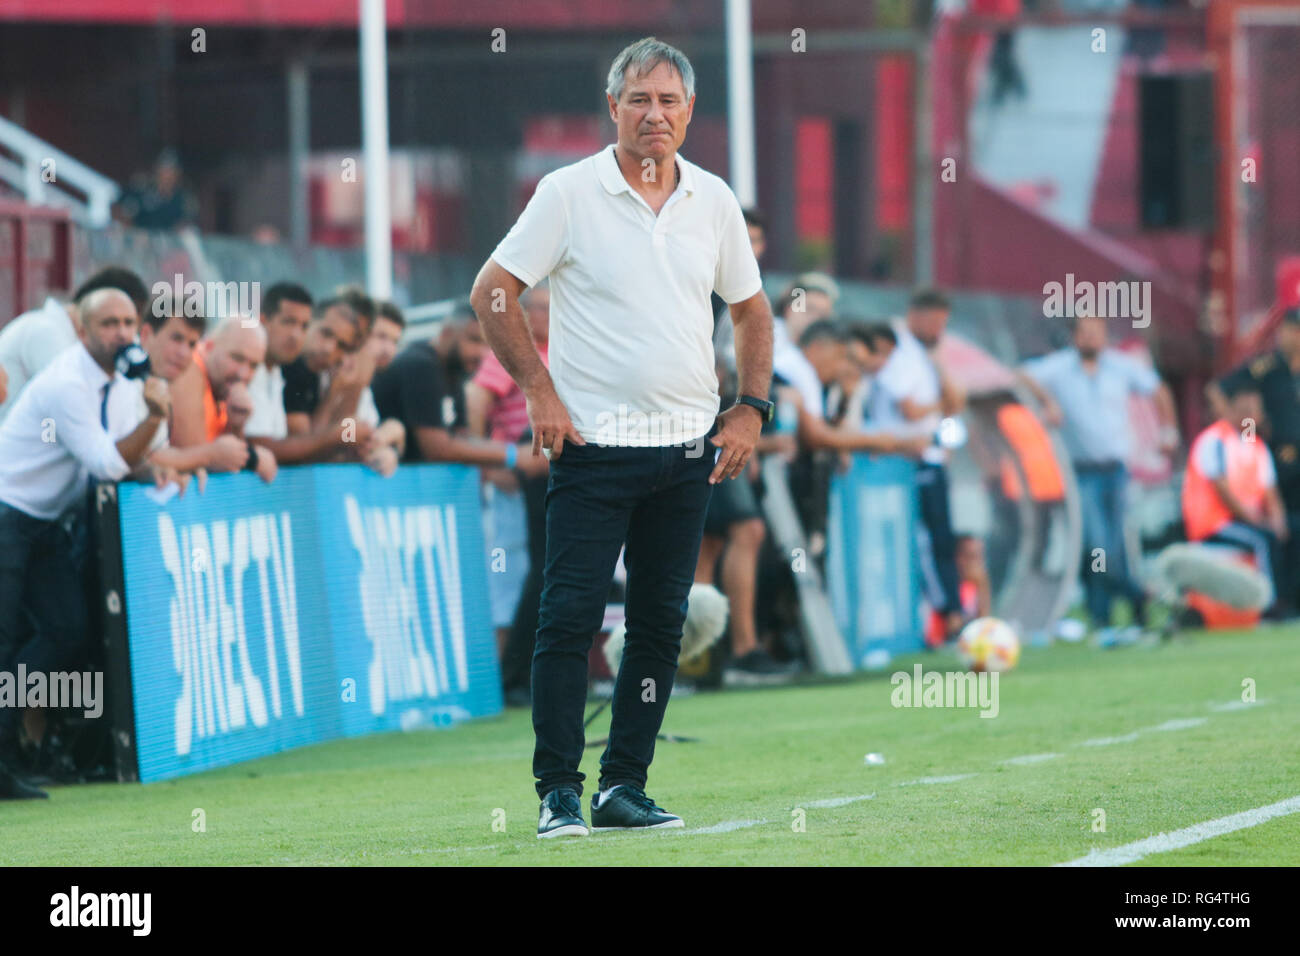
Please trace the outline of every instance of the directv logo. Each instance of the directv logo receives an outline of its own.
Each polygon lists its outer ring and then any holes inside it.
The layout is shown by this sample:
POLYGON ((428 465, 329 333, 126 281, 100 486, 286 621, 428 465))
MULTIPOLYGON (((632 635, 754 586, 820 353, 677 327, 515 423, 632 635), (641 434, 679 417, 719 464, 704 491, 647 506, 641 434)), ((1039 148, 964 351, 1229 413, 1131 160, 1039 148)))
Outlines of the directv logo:
POLYGON ((286 676, 295 716, 302 716, 304 707, 290 515, 260 515, 183 526, 178 530, 166 513, 158 516, 158 531, 164 568, 174 581, 174 595, 169 605, 174 665, 183 682, 175 708, 175 746, 177 755, 189 754, 193 738, 202 739, 252 725, 260 728, 281 717, 285 706, 280 677, 286 676), (250 610, 265 622, 265 673, 259 676, 251 662, 245 624, 245 595, 250 610), (278 619, 279 648, 273 621, 278 619))
POLYGON ((351 542, 361 560, 360 601, 365 630, 374 650, 368 673, 369 707, 375 716, 384 713, 390 703, 428 697, 469 689, 465 616, 460 600, 461 578, 455 508, 434 506, 364 508, 349 494, 343 501, 351 542), (420 601, 422 589, 427 600, 420 601))

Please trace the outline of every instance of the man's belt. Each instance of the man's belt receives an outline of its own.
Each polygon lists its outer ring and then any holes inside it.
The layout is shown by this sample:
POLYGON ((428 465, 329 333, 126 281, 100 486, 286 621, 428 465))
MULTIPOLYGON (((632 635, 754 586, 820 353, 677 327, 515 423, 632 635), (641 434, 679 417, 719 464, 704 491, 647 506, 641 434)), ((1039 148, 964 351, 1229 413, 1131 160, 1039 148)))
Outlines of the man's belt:
POLYGON ((1077 461, 1072 464, 1076 473, 1100 473, 1113 471, 1123 467, 1123 462, 1116 460, 1106 460, 1102 461, 1077 461))

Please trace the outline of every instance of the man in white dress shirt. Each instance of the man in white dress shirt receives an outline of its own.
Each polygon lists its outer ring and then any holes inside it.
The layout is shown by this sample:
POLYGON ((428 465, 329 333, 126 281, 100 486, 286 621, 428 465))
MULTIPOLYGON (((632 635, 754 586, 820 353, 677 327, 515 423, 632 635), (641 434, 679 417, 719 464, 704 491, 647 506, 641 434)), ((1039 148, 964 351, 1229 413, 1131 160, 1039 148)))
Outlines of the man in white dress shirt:
MULTIPOLYGON (((68 347, 29 383, 0 428, 0 662, 6 670, 48 674, 76 663, 87 638, 86 609, 78 597, 81 577, 80 540, 84 527, 89 478, 112 482, 124 478, 143 462, 158 429, 171 410, 167 383, 152 377, 143 389, 149 415, 138 418, 136 393, 114 366, 119 350, 135 341, 139 322, 136 305, 121 290, 94 291, 82 301, 80 341, 68 347), (26 613, 36 625, 30 637, 18 627, 26 613)), ((0 799, 42 798, 45 794, 14 775, 12 768, 18 745, 19 709, 0 706, 0 799)))
POLYGON ((911 297, 905 319, 894 323, 897 346, 875 379, 886 401, 877 403, 881 424, 902 435, 930 442, 916 473, 920 518, 916 527, 918 550, 927 599, 945 618, 949 639, 954 639, 963 622, 956 562, 957 544, 951 521, 946 466, 948 452, 936 441, 942 419, 960 414, 965 409, 965 394, 944 371, 935 356, 939 342, 946 329, 951 309, 948 298, 936 289, 920 289, 911 297))

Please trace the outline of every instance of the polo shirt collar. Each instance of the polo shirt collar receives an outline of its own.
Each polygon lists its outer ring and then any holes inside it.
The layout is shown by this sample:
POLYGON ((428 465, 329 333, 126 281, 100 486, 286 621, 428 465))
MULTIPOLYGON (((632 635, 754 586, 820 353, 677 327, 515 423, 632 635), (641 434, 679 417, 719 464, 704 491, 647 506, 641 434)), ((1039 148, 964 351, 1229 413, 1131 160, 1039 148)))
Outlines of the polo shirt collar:
MULTIPOLYGON (((614 145, 609 145, 599 155, 596 163, 599 178, 605 189, 611 194, 617 194, 621 192, 632 192, 632 188, 623 175, 616 158, 614 145)), ((688 193, 695 192, 695 181, 694 166, 677 153, 676 161, 680 176, 678 188, 688 193)))

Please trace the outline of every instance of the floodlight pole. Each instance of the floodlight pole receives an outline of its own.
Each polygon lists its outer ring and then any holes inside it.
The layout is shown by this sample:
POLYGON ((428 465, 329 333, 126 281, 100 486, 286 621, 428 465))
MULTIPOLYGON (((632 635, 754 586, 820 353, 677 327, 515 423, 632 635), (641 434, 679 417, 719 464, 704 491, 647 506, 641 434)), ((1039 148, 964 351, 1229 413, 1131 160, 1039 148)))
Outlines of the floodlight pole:
POLYGON ((359 0, 363 162, 364 168, 364 219, 367 283, 369 295, 386 299, 392 296, 392 258, 388 176, 389 170, 386 47, 386 0, 359 0))
POLYGON ((731 185, 742 207, 752 208, 757 202, 756 187, 753 79, 752 15, 749 0, 726 0, 726 36, 728 83, 728 136, 731 185))

